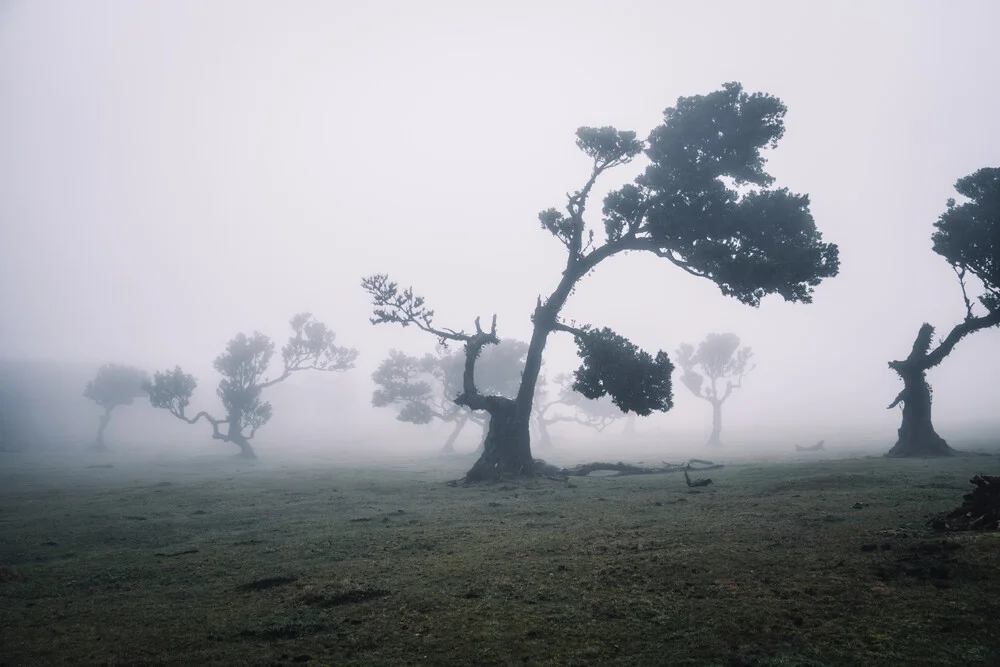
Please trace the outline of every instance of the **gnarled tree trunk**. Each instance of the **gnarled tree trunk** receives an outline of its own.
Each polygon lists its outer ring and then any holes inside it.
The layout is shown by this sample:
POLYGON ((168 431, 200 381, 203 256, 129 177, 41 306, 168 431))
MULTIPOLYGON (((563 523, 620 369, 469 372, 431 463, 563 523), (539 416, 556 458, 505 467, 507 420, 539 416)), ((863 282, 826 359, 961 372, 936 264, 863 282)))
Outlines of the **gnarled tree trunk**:
POLYGON ((474 365, 476 357, 486 342, 466 343, 477 349, 471 350, 467 347, 463 403, 474 409, 486 409, 490 416, 490 423, 483 453, 466 476, 467 482, 498 478, 502 475, 534 475, 534 464, 530 444, 530 422, 532 417, 534 396, 542 363, 542 356, 549 334, 556 328, 558 315, 577 281, 587 272, 570 265, 564 273, 559 285, 544 304, 540 300, 533 314, 533 330, 517 396, 514 400, 501 397, 484 397, 476 393, 474 382, 474 365))
POLYGON ((255 452, 248 439, 241 435, 238 435, 229 440, 241 448, 238 456, 245 459, 255 460, 257 457, 255 452))
POLYGON ((542 449, 552 449, 552 442, 551 435, 548 429, 549 423, 545 418, 536 418, 536 423, 538 427, 538 446, 542 449))
POLYGON ((722 401, 717 399, 711 400, 713 412, 712 431, 707 444, 713 446, 722 446, 721 436, 722 420, 722 401))
POLYGON ((226 435, 220 439, 237 445, 240 449, 239 457, 252 460, 257 459, 255 451, 250 443, 249 438, 245 437, 237 425, 241 420, 241 416, 238 414, 231 417, 228 423, 228 429, 226 435))
POLYGON ((487 414, 487 416, 481 425, 482 430, 481 434, 480 441, 474 453, 480 455, 482 454, 485 448, 485 443, 489 432, 490 418, 487 414))
POLYGON ((515 476, 533 473, 534 462, 531 455, 529 439, 521 431, 514 400, 490 396, 485 398, 489 405, 487 409, 490 415, 488 431, 484 444, 483 453, 466 475, 466 481, 472 482, 488 480, 497 480, 505 476, 515 476))
POLYGON ((449 436, 444 445, 442 451, 444 453, 451 454, 455 453, 454 443, 461 432, 469 420, 468 414, 463 414, 463 416, 459 418, 453 431, 449 436))
POLYGON ((902 403, 902 422, 898 432, 898 441, 885 456, 894 457, 949 456, 956 452, 936 432, 932 424, 931 415, 932 396, 930 387, 926 381, 924 371, 920 369, 905 368, 897 370, 904 382, 904 388, 895 404, 902 403))
POLYGON ((104 438, 105 431, 111 418, 113 406, 105 409, 105 413, 100 417, 99 426, 96 438, 91 448, 98 451, 106 451, 107 447, 104 438))

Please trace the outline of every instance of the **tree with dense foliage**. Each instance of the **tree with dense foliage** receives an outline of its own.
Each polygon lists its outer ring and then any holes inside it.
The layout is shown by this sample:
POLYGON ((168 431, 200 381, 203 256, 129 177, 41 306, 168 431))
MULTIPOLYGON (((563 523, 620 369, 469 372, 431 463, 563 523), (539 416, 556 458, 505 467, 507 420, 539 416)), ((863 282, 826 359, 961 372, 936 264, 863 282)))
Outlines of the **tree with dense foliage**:
POLYGON ((887 455, 900 457, 911 456, 947 456, 955 452, 935 431, 931 417, 932 390, 925 377, 926 372, 943 361, 961 339, 974 332, 1000 325, 1000 168, 984 168, 956 181, 955 190, 968 200, 959 204, 953 199, 948 199, 946 210, 934 224, 936 230, 932 236, 933 249, 953 267, 960 285, 966 313, 963 321, 952 328, 946 337, 934 345, 934 327, 927 322, 921 326, 908 356, 904 359, 889 362, 889 367, 899 375, 905 386, 888 408, 902 405, 902 422, 898 432, 898 440, 887 455), (982 289, 977 306, 969 296, 970 278, 982 289))
POLYGON ((740 338, 732 333, 710 333, 695 349, 691 344, 683 343, 676 352, 676 360, 683 372, 680 380, 694 395, 711 403, 713 412, 711 434, 708 440, 708 445, 721 446, 722 406, 735 389, 742 388, 742 378, 754 368, 748 364, 753 352, 750 347, 740 348, 740 338), (720 386, 724 379, 725 387, 720 386))
MULTIPOLYGON (((466 425, 471 422, 486 430, 489 422, 485 415, 475 413, 465 406, 457 404, 453 401, 462 391, 465 355, 442 346, 435 353, 418 358, 393 349, 371 377, 377 386, 372 397, 372 405, 376 407, 394 406, 398 409, 397 420, 418 424, 428 424, 435 420, 455 425, 445 444, 445 453, 454 453, 454 443, 466 425)), ((511 339, 505 339, 495 346, 485 349, 475 369, 476 384, 481 390, 512 398, 516 393, 528 347, 527 343, 511 339)))
MULTIPOLYGON (((455 402, 490 414, 491 421, 483 453, 466 476, 467 481, 494 479, 503 474, 533 474, 536 464, 531 454, 529 428, 544 348, 551 332, 566 332, 574 337, 583 363, 575 374, 574 389, 592 400, 607 395, 623 411, 646 415, 672 407, 671 373, 674 367, 664 351, 651 355, 610 329, 566 324, 559 315, 578 282, 609 258, 632 251, 647 251, 688 273, 714 281, 723 293, 755 308, 766 295, 778 294, 788 301, 810 303, 815 285, 839 272, 837 245, 824 243, 809 210, 809 197, 772 187, 774 179, 764 171, 764 150, 775 146, 784 133, 785 106, 778 98, 762 93, 747 94, 739 83, 729 83, 711 94, 680 98, 644 143, 634 132, 607 127, 577 129, 577 145, 591 161, 591 174, 581 189, 569 195, 564 213, 552 208, 538 214, 541 226, 566 248, 566 261, 560 282, 546 299, 539 297, 532 315, 533 330, 519 391, 514 399, 480 393, 475 383, 474 367, 484 346, 497 344, 496 316, 485 331, 477 318, 473 332, 437 327, 433 322, 434 313, 411 288, 402 289, 385 274, 368 275, 361 283, 374 302, 372 324, 391 323, 415 327, 446 341, 464 342, 466 355, 462 392, 455 402), (584 218, 591 192, 604 172, 628 163, 644 152, 650 163, 635 181, 607 194, 603 207, 603 242, 584 218)), ((631 298, 650 299, 647 280, 631 298)))
POLYGON ((191 417, 187 416, 186 411, 197 384, 196 378, 177 367, 173 370, 155 373, 153 380, 145 386, 154 407, 168 410, 174 416, 192 425, 204 417, 213 427, 213 439, 236 444, 240 449, 240 457, 255 459, 256 455, 251 443, 257 431, 269 421, 272 415, 272 405, 261 398, 262 391, 287 379, 293 373, 305 370, 334 372, 352 369, 359 352, 335 345, 335 333, 308 313, 301 313, 291 319, 293 334, 282 349, 283 369, 273 380, 265 377, 275 350, 273 340, 258 331, 251 336, 240 333, 228 343, 226 351, 215 359, 214 367, 223 376, 217 390, 227 416, 219 420, 204 410, 191 417))
POLYGON ((550 427, 559 423, 572 423, 584 426, 602 433, 606 428, 625 416, 624 412, 613 403, 607 396, 597 399, 587 398, 573 389, 574 377, 569 374, 558 374, 553 378, 556 390, 552 396, 542 383, 545 377, 541 377, 535 396, 535 422, 539 438, 538 443, 541 448, 550 448, 552 444, 550 427))
POLYGON ((147 395, 144 387, 149 380, 145 371, 126 365, 106 364, 99 369, 94 379, 87 383, 83 396, 96 402, 104 411, 100 418, 97 435, 93 447, 97 450, 107 450, 103 435, 111 418, 112 411, 118 406, 131 405, 135 399, 147 395))

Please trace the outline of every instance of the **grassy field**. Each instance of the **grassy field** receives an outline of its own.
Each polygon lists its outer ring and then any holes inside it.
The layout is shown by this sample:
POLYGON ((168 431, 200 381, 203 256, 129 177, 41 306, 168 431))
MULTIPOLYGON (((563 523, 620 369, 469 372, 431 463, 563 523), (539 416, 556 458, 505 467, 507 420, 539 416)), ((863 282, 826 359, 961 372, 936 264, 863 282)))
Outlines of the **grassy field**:
POLYGON ((995 456, 934 461, 858 459, 821 462, 743 463, 710 472, 714 486, 689 491, 680 475, 585 477, 563 483, 546 480, 468 487, 447 487, 471 463, 468 457, 386 461, 379 467, 252 463, 220 458, 138 464, 116 459, 39 459, 4 453, 0 467, 0 665, 406 665, 415 664, 482 665, 996 665, 1000 663, 1000 541, 997 532, 943 536, 928 532, 926 518, 959 505, 974 472, 997 473, 995 456))

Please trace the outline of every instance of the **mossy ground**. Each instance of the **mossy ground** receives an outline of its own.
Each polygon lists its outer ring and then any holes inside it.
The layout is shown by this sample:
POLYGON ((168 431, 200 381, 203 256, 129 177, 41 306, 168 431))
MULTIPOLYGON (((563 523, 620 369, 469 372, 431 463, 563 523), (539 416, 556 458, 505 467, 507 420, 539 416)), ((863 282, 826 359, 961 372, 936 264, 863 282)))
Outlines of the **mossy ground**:
POLYGON ((995 532, 942 536, 928 532, 927 518, 959 505, 973 473, 991 471, 995 457, 919 460, 855 459, 823 462, 745 463, 709 472, 716 484, 692 493, 679 475, 586 477, 564 483, 542 480, 451 488, 444 483, 469 467, 469 458, 435 458, 379 467, 273 465, 220 459, 90 467, 93 459, 40 460, 6 453, 0 477, 0 665, 322 665, 614 665, 1000 665, 1000 536, 995 532))

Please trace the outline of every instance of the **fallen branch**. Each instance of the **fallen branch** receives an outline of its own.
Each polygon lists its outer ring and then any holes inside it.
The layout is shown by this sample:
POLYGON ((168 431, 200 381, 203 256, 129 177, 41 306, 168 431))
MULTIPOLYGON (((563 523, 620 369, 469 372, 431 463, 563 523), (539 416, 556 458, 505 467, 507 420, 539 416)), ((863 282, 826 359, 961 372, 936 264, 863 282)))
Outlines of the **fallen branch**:
POLYGON ((698 478, 692 481, 689 476, 686 468, 684 471, 684 476, 688 487, 700 487, 707 486, 713 484, 713 481, 709 478, 698 478))
POLYGON ((675 464, 664 462, 664 467, 654 467, 629 464, 620 461, 616 463, 602 462, 594 462, 583 464, 570 468, 560 468, 536 459, 536 472, 541 475, 550 478, 562 479, 586 476, 593 472, 603 470, 617 472, 620 476, 629 475, 640 475, 674 473, 689 470, 709 470, 723 468, 723 464, 716 464, 712 462, 698 459, 692 459, 688 462, 683 464, 675 464), (692 467, 691 463, 698 463, 700 467, 692 467))
POLYGON ((988 530, 1000 530, 1000 476, 976 475, 969 481, 977 487, 973 492, 963 496, 964 501, 962 505, 949 513, 939 516, 931 520, 932 527, 939 531, 988 530))

